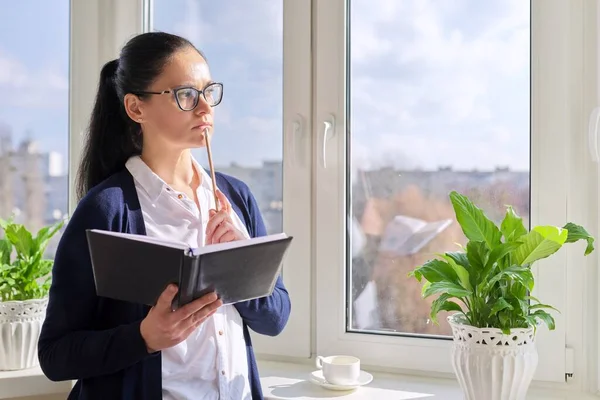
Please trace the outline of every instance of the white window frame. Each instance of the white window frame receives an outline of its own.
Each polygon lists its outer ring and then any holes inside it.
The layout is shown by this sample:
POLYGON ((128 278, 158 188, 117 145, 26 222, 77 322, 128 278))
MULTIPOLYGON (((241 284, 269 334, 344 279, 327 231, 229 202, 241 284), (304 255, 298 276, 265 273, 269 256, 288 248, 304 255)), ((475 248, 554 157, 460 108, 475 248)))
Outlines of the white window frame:
MULTIPOLYGON (((571 5, 570 16, 571 37, 569 42, 570 86, 571 95, 568 100, 572 109, 572 125, 568 135, 570 140, 569 147, 570 154, 569 165, 571 171, 568 192, 579 194, 570 198, 568 204, 568 216, 575 221, 581 221, 595 237, 599 237, 599 181, 598 146, 595 142, 598 132, 589 130, 594 108, 600 106, 598 47, 599 21, 599 9, 597 0, 574 0, 571 5)), ((568 386, 587 392, 596 393, 600 390, 598 334, 600 330, 598 325, 600 308, 598 302, 598 262, 600 255, 596 244, 597 252, 584 258, 580 248, 570 248, 567 254, 568 259, 566 275, 567 286, 566 345, 569 350, 567 360, 567 372, 574 373, 573 377, 568 378, 568 386)))
MULTIPOLYGON (((101 68, 107 62, 119 56, 120 48, 130 37, 141 32, 144 24, 143 0, 114 0, 110 1, 100 0, 90 0, 86 1, 70 0, 69 88, 69 139, 68 162, 68 212, 71 216, 77 205, 77 199, 75 187, 77 174, 84 140, 98 87, 101 68)), ((70 383, 75 386, 76 381, 70 383)))
POLYGON ((254 350, 258 358, 288 357, 308 359, 311 355, 312 299, 311 285, 312 241, 312 168, 311 159, 312 139, 310 134, 312 109, 311 98, 311 0, 274 0, 283 2, 283 175, 283 231, 294 238, 283 266, 283 280, 291 299, 291 315, 285 330, 278 336, 268 337, 251 332, 254 350))
POLYGON ((97 91, 101 68, 107 62, 118 57, 121 47, 133 36, 142 32, 144 24, 144 0, 93 0, 85 1, 71 0, 70 5, 69 117, 69 216, 74 210, 77 203, 75 188, 75 184, 83 143, 97 91))
MULTIPOLYGON (((347 333, 345 327, 346 299, 345 287, 346 281, 346 131, 346 49, 345 44, 346 0, 331 0, 315 3, 315 106, 314 110, 316 187, 315 233, 317 318, 316 325, 316 353, 320 355, 347 353, 359 356, 365 364, 388 368, 426 372, 452 373, 449 354, 451 341, 405 337, 347 333), (335 117, 333 133, 324 138, 324 124, 335 117), (326 168, 322 163, 325 156, 327 160, 326 168)), ((578 128, 574 115, 580 115, 580 103, 575 101, 581 94, 571 86, 571 74, 579 73, 570 62, 572 27, 569 16, 576 13, 582 6, 581 2, 566 2, 559 0, 533 0, 531 11, 532 70, 531 87, 531 224, 556 224, 562 226, 573 214, 568 206, 575 196, 569 192, 569 182, 578 179, 577 171, 565 167, 571 159, 570 142, 566 133, 578 128)), ((539 330, 537 343, 540 360, 535 380, 564 383, 567 312, 567 271, 577 267, 572 261, 582 259, 573 251, 564 250, 535 266, 536 285, 535 293, 542 301, 553 305, 562 311, 556 317, 557 329, 551 332, 543 328, 539 330)))

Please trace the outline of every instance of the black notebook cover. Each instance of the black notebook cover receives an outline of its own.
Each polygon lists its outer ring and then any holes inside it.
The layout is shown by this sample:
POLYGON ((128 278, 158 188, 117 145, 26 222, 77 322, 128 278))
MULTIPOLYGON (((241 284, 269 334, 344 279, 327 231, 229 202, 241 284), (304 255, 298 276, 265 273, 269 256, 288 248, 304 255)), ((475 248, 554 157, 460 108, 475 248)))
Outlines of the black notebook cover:
POLYGON ((274 235, 223 244, 211 245, 197 249, 191 249, 182 243, 168 242, 146 236, 95 230, 87 230, 87 235, 97 294, 100 296, 153 306, 169 282, 178 284, 179 290, 172 307, 177 308, 211 291, 215 291, 225 304, 232 304, 238 302, 267 296, 271 294, 281 270, 282 263, 292 239, 284 234, 274 235))

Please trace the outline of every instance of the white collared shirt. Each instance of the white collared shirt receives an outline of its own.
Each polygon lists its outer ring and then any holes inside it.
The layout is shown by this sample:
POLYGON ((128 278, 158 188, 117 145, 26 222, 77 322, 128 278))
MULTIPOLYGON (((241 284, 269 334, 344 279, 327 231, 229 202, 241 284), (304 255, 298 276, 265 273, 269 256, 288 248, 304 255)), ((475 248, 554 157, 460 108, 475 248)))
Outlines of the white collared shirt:
MULTIPOLYGON (((162 351, 162 375, 163 399, 172 400, 204 399, 209 400, 251 400, 251 392, 248 377, 248 367, 242 320, 236 308, 232 305, 221 306, 217 312, 198 327, 186 340, 175 346, 162 351)), ((199 210, 194 200, 170 187, 143 162, 140 157, 135 156, 127 160, 126 167, 133 176, 143 215, 147 235, 165 239, 182 241, 192 247, 200 247, 204 245, 206 228, 209 217, 209 209, 215 208, 210 177, 202 167, 193 159, 194 166, 202 178, 202 182, 197 191, 199 210)), ((235 212, 232 212, 232 219, 237 228, 248 237, 247 229, 235 212)))

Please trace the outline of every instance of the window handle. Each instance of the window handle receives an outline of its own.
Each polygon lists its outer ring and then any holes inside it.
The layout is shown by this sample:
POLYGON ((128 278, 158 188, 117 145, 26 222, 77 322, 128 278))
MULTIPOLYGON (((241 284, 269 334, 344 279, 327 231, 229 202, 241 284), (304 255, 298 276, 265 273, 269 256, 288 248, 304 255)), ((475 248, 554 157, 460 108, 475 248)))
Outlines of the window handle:
POLYGON ((331 114, 327 120, 323 121, 324 127, 323 131, 322 152, 322 165, 325 170, 327 167, 327 142, 329 138, 330 132, 332 137, 335 133, 335 117, 331 114))
POLYGON ((296 116, 291 123, 290 129, 290 133, 291 137, 289 138, 290 146, 290 160, 292 165, 300 167, 304 165, 305 160, 303 147, 304 131, 304 119, 301 114, 296 114, 296 116))

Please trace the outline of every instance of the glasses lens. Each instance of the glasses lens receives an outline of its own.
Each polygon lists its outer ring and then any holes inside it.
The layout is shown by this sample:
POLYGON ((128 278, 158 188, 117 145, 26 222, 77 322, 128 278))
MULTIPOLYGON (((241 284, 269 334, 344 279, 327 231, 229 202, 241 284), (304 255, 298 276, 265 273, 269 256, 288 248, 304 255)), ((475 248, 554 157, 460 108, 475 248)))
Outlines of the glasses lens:
POLYGON ((203 92, 206 100, 209 105, 214 106, 220 103, 223 95, 222 85, 214 83, 205 88, 203 92))
POLYGON ((190 110, 194 109, 197 104, 198 100, 198 93, 195 89, 191 88, 184 88, 177 90, 176 94, 178 102, 180 106, 183 110, 190 110))

